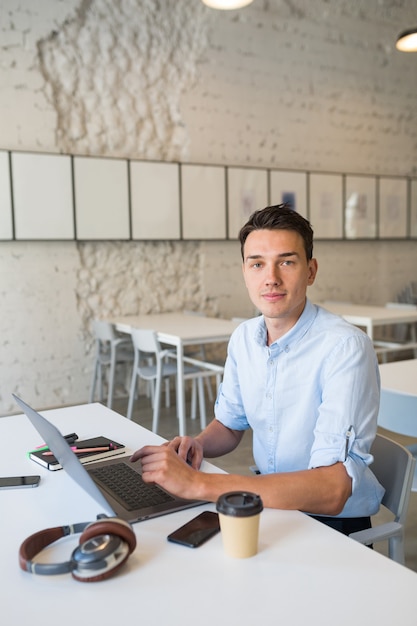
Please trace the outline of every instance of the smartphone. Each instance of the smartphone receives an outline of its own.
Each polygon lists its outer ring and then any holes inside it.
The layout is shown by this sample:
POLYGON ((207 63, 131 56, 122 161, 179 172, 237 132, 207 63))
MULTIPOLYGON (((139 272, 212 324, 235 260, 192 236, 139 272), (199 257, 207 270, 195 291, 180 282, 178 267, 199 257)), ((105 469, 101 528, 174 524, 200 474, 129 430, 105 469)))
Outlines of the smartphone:
POLYGON ((220 531, 219 519, 217 513, 209 511, 204 511, 190 521, 173 532, 167 537, 168 541, 181 544, 185 546, 194 548, 199 546, 220 531))
POLYGON ((30 488, 37 487, 39 484, 41 477, 38 475, 31 475, 27 476, 20 476, 4 477, 0 477, 0 489, 30 488))

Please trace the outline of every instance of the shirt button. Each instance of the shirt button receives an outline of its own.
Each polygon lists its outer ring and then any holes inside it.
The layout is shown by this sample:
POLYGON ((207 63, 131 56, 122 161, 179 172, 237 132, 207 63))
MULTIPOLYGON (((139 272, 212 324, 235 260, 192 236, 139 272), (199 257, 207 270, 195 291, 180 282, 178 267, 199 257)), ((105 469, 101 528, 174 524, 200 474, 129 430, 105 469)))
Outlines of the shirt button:
POLYGON ((288 345, 284 347, 286 348, 284 349, 287 354, 290 350, 289 346, 288 345))

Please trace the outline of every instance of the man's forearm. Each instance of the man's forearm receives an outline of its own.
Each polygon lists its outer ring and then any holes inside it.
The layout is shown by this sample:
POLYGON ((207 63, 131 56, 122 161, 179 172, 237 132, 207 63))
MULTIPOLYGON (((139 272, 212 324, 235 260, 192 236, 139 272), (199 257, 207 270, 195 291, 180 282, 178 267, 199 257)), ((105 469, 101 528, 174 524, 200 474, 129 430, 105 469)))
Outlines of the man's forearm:
POLYGON ((227 428, 217 420, 213 419, 204 431, 195 438, 203 447, 205 457, 210 458, 218 457, 228 453, 235 449, 241 440, 244 431, 237 431, 227 428))

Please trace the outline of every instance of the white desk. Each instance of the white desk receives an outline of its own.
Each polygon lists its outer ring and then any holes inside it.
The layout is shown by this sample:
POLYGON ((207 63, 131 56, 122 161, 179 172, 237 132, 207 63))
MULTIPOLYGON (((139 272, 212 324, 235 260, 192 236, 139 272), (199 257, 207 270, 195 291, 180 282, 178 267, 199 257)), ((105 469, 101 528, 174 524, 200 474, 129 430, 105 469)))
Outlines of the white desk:
MULTIPOLYGON (((244 626, 270 622, 294 626, 352 626, 352 621, 363 624, 415 626, 417 611, 417 574, 296 511, 264 510, 261 517, 259 554, 249 559, 234 560, 224 554, 220 534, 196 550, 166 542, 166 535, 205 508, 214 509, 212 504, 135 524, 138 546, 124 567, 113 578, 97 583, 79 583, 66 574, 55 576, 35 576, 21 570, 18 565, 18 547, 28 535, 47 527, 81 521, 94 520, 99 511, 96 504, 62 471, 50 472, 27 459, 25 452, 42 441, 24 415, 0 418, 0 436, 3 443, 0 461, 0 475, 39 473, 43 477, 37 489, 6 490, 1 493, 1 538, 0 581, 2 613, 8 623, 19 624, 37 623, 45 619, 61 626, 88 625, 113 626, 119 621, 150 626, 208 626, 228 624, 244 626)), ((160 441, 159 437, 98 404, 44 412, 64 433, 76 431, 81 438, 101 434, 117 438, 133 449, 146 443, 160 441)), ((73 536, 62 541, 48 558, 55 562, 68 559, 77 542, 73 536)))
POLYGON ((184 347, 194 345, 227 342, 238 323, 228 320, 183 313, 164 313, 162 314, 155 314, 109 318, 109 321, 115 325, 120 332, 130 333, 132 328, 152 329, 157 333, 159 342, 176 347, 177 358, 178 378, 179 383, 178 388, 179 435, 185 435, 185 398, 183 374, 184 370, 184 347))
POLYGON ((341 316, 347 321, 354 325, 365 328, 367 333, 372 340, 374 339, 374 329, 379 326, 391 325, 405 323, 417 323, 417 310, 376 306, 361 305, 332 301, 325 301, 316 303, 331 312, 341 316))
POLYGON ((410 360, 396 361, 389 363, 380 364, 379 368, 381 377, 381 387, 382 389, 415 397, 417 401, 417 359, 408 359, 410 360))

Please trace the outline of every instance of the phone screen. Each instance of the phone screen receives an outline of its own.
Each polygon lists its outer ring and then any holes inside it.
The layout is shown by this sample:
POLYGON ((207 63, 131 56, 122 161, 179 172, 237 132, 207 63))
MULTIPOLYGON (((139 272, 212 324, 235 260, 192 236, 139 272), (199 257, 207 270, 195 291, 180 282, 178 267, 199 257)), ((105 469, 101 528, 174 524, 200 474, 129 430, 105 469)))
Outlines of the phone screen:
POLYGON ((22 476, 4 477, 0 477, 0 489, 15 488, 24 488, 37 487, 40 481, 40 475, 32 475, 30 476, 22 476))
POLYGON ((205 511, 172 533, 167 537, 168 541, 178 543, 190 547, 198 547, 210 538, 220 531, 219 519, 217 513, 209 511, 205 511))

